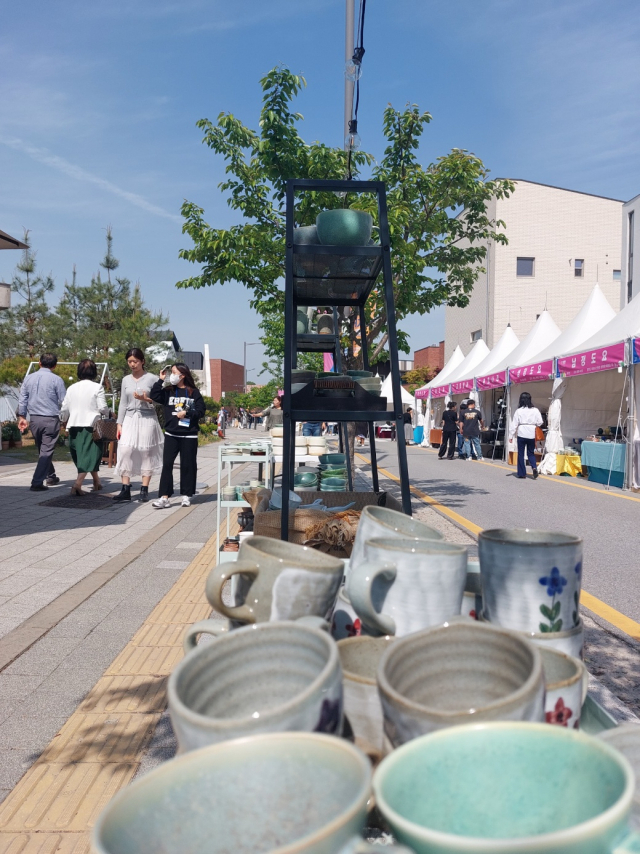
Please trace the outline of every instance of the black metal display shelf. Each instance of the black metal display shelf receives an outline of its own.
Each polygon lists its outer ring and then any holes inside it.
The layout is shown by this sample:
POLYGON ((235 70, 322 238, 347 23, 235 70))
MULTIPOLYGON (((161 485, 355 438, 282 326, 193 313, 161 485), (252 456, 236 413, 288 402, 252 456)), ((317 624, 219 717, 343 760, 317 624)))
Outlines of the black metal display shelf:
MULTIPOLYGON (((300 421, 337 421, 341 428, 341 444, 346 452, 346 462, 349 490, 353 488, 348 442, 347 422, 393 420, 396 426, 399 477, 403 511, 411 516, 411 503, 404 432, 390 248, 385 186, 383 182, 295 179, 287 181, 286 189, 285 325, 284 397, 283 402, 283 449, 281 537, 287 541, 289 522, 289 492, 293 483, 295 460, 294 436, 296 423, 300 421), (291 392, 291 370, 297 366, 297 352, 333 352, 337 372, 341 372, 340 329, 337 306, 356 307, 360 324, 360 340, 364 370, 370 370, 366 335, 367 323, 364 305, 380 274, 384 283, 380 299, 384 302, 387 321, 387 345, 391 364, 392 410, 387 409, 387 398, 374 397, 356 383, 353 396, 343 397, 320 396, 312 383, 295 393, 291 392), (376 194, 378 211, 379 243, 365 246, 334 246, 294 243, 295 194, 306 192, 363 193, 376 194), (333 306, 335 334, 324 336, 310 334, 296 335, 296 310, 302 306, 333 306), (322 349, 310 350, 311 345, 322 344, 322 349), (317 339, 330 338, 325 344, 317 339)), ((379 491, 374 430, 370 429, 370 448, 373 492, 379 491)))

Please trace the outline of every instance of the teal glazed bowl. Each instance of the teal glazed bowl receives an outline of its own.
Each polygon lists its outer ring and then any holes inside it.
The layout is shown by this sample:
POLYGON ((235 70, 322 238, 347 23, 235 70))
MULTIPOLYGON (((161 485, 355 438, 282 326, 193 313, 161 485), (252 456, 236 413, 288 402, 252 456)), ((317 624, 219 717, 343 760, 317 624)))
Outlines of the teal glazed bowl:
POLYGON ((344 489, 346 485, 346 478, 338 477, 327 477, 322 479, 321 485, 325 487, 332 487, 338 489, 344 489))
POLYGON ((316 225, 306 226, 294 228, 293 237, 294 244, 303 245, 317 245, 319 242, 316 225))
POLYGON ((631 767, 621 754, 603 742, 578 731, 545 724, 514 722, 499 722, 447 728, 413 740, 388 755, 373 774, 376 805, 393 830, 394 836, 420 854, 593 854, 621 854, 637 850, 623 839, 633 798, 634 776, 631 767))
POLYGON ((316 485, 317 481, 317 474, 313 473, 298 473, 294 475, 294 486, 312 486, 316 485))
POLYGON ((346 461, 346 455, 338 453, 328 454, 319 455, 318 460, 321 465, 328 464, 340 464, 344 465, 346 461))
POLYGON ((316 222, 318 238, 321 244, 327 245, 366 246, 371 237, 373 222, 371 215, 363 211, 348 209, 337 209, 321 212, 317 217, 316 222))

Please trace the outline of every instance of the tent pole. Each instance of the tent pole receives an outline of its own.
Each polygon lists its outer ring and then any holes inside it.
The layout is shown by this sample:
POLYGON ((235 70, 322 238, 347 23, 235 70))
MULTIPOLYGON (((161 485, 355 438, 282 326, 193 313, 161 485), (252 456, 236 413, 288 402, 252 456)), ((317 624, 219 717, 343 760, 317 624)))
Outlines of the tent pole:
POLYGON ((628 369, 629 381, 629 402, 626 426, 626 435, 627 449, 625 471, 625 487, 630 491, 633 487, 633 481, 635 442, 636 413, 635 388, 636 381, 635 374, 635 365, 633 361, 633 339, 631 339, 628 369))
MULTIPOLYGON (((617 422, 616 427, 616 433, 613 443, 614 447, 612 450, 607 484, 606 488, 610 490, 610 483, 614 460, 615 447, 618 443, 618 431, 622 432, 622 409, 625 397, 625 391, 627 387, 627 380, 629 376, 628 368, 625 372, 617 422)), ((626 458, 625 456, 625 481, 626 479, 626 458)))

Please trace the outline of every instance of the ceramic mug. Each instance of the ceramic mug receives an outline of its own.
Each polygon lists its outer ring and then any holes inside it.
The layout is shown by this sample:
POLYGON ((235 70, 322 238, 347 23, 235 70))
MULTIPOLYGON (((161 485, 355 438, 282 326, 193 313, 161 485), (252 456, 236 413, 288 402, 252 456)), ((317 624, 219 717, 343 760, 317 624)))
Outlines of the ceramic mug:
POLYGON ((373 538, 365 543, 365 559, 356 567, 351 566, 346 583, 348 597, 363 624, 371 633, 402 636, 430 626, 438 625, 455 615, 460 615, 462 599, 467 575, 467 551, 463 545, 417 539, 373 538))
POLYGON ((391 643, 395 642, 393 637, 353 637, 342 640, 337 643, 343 672, 344 710, 358 745, 368 753, 382 754, 384 744, 383 715, 376 679, 380 658, 391 643))
POLYGON ((366 634, 362 623, 350 601, 344 586, 339 591, 331 621, 331 635, 337 641, 366 634))
POLYGON ((241 543, 237 562, 220 564, 211 571, 206 583, 207 598, 215 610, 226 616, 236 625, 282 620, 294 620, 301 616, 312 615, 328 619, 333 609, 343 576, 344 565, 342 560, 329 557, 314 549, 262 536, 255 535, 241 543), (222 599, 222 589, 226 581, 236 576, 235 607, 227 606, 222 599))
POLYGON ((429 540, 444 540, 443 534, 422 522, 402 513, 382 507, 374 506, 366 506, 362 510, 350 559, 350 568, 354 568, 364 560, 365 545, 368 540, 376 537, 395 538, 417 538, 429 540))
MULTIPOLYGON (((223 633, 212 641, 189 652, 171 673, 167 688, 169 711, 181 753, 224 740, 265 732, 299 730, 332 733, 341 732, 343 707, 342 674, 337 646, 328 633, 296 622, 270 622, 223 633)), ((221 626, 213 624, 210 631, 218 635, 221 626)), ((206 630, 203 623, 196 626, 198 631, 206 630)))
POLYGON ((481 531, 478 541, 484 612, 491 623, 516 630, 541 633, 566 631, 578 625, 582 567, 582 539, 571 535, 545 531, 496 529, 481 531))
POLYGON ((625 854, 640 850, 640 836, 626 833, 634 786, 633 772, 627 760, 605 743, 576 730, 530 723, 500 722, 453 728, 436 732, 408 743, 384 759, 373 776, 376 805, 393 830, 394 836, 420 854, 489 854, 625 854))
POLYGON ((385 734, 394 747, 438 729, 481 721, 510 720, 544 722, 544 677, 540 652, 535 646, 511 631, 496 628, 458 616, 445 625, 425 630, 397 640, 382 656, 378 670, 377 679, 383 709, 385 734))
POLYGON ((540 651, 542 656, 546 693, 545 706, 545 718, 547 723, 578 729, 579 727, 582 707, 586 698, 588 687, 588 672, 584 664, 579 659, 564 654, 554 649, 541 647, 540 651))
MULTIPOLYGON (((548 648, 556 650, 574 658, 582 659, 584 655, 584 623, 580 617, 578 625, 566 631, 549 633, 535 632, 519 632, 517 633, 534 643, 542 649, 548 648)), ((489 622, 485 614, 481 614, 479 619, 484 622, 489 622)))
POLYGON ((211 854, 256 854, 333 854, 374 850, 356 837, 365 825, 367 802, 370 796, 371 767, 368 759, 353 745, 342 739, 312 733, 273 733, 220 743, 170 760, 120 791, 100 814, 92 833, 93 854, 118 854, 207 852, 211 854))
POLYGON ((482 597, 479 561, 475 558, 469 558, 467 564, 467 573, 460 614, 469 617, 477 621, 482 613, 482 597))

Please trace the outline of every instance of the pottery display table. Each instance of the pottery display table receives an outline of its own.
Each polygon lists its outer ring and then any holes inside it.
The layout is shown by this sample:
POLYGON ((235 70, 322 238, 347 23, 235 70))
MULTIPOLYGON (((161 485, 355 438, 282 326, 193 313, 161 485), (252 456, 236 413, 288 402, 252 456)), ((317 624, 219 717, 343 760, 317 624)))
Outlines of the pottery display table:
POLYGON ((617 442, 597 442, 583 441, 582 446, 582 464, 587 467, 589 481, 602 484, 607 484, 621 488, 624 486, 624 480, 626 461, 626 444, 617 442))

